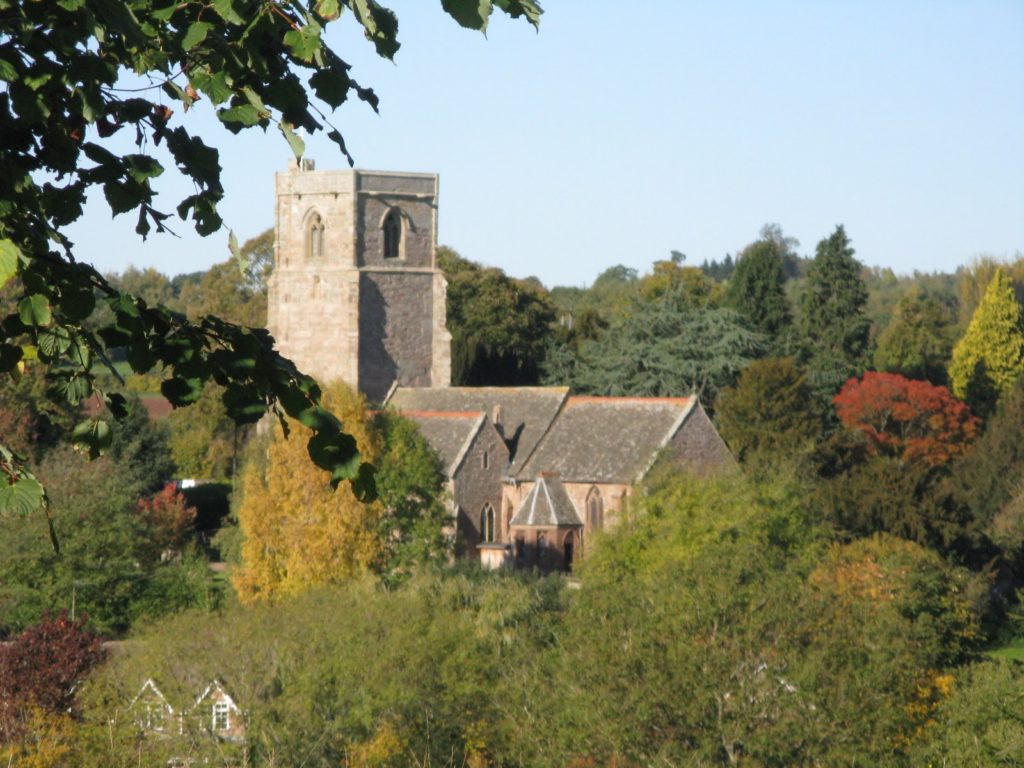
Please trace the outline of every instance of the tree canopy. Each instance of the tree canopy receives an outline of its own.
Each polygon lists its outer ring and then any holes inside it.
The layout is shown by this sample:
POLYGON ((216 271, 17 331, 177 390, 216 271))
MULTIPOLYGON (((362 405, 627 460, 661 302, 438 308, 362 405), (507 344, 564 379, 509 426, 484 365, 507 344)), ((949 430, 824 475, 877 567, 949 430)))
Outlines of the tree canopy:
MULTIPOLYGON (((350 65, 324 43, 324 29, 347 9, 380 56, 391 59, 399 48, 396 15, 373 0, 221 0, 155 4, 149 0, 65 0, 55 3, 0 2, 0 135, 0 287, 13 283, 16 309, 0 320, 0 374, 14 372, 35 359, 47 365, 54 395, 74 406, 96 392, 116 418, 125 410, 121 394, 98 386, 94 364, 109 366, 111 351, 123 347, 134 372, 144 373, 161 364, 168 371, 161 391, 176 407, 194 403, 207 380, 220 384, 228 413, 239 423, 253 423, 269 410, 297 419, 309 429, 308 451, 315 464, 330 473, 332 484, 349 478, 360 497, 373 495, 372 474, 341 424, 321 405, 318 385, 275 352, 267 331, 241 327, 208 315, 195 321, 117 289, 93 267, 77 261, 65 228, 81 216, 88 191, 101 189, 113 215, 134 214, 139 235, 168 231, 170 215, 157 203, 155 182, 166 170, 156 148, 194 185, 194 191, 176 204, 175 213, 205 236, 223 225, 216 208, 224 195, 217 149, 188 129, 188 111, 201 101, 208 102, 229 132, 276 126, 298 158, 305 148, 298 131, 324 132, 352 162, 341 133, 330 123, 329 114, 351 95, 377 108, 378 95, 352 78, 350 65), (113 317, 98 330, 88 324, 98 305, 108 307, 113 317), (137 151, 123 151, 125 138, 137 151)), ((44 491, 18 456, 0 442, 0 510, 30 512, 44 501, 44 491)), ((484 30, 494 8, 537 25, 542 10, 534 0, 444 0, 442 6, 461 26, 484 30)), ((95 457, 107 448, 112 431, 104 416, 83 419, 73 430, 72 439, 95 457)))

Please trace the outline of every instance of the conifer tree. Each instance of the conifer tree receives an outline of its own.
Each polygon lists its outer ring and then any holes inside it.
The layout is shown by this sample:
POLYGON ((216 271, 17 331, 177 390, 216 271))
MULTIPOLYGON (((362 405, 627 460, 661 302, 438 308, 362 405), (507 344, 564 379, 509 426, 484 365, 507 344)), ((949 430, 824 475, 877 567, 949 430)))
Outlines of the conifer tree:
POLYGON ((1012 387, 1024 370, 1024 329, 1022 325, 1021 307, 1016 298, 1012 282, 1003 269, 998 269, 993 277, 964 335, 954 347, 949 373, 954 394, 970 403, 975 412, 985 415, 991 413, 1000 394, 1012 387))
POLYGON ((842 225, 838 225, 832 235, 818 243, 815 258, 809 270, 801 303, 801 327, 810 382, 819 393, 831 397, 847 379, 862 372, 868 348, 870 323, 864 311, 868 296, 866 287, 860 275, 861 265, 854 257, 854 251, 842 225))
POLYGON ((792 323, 789 301, 784 290, 785 279, 780 245, 770 240, 762 239, 748 246, 739 257, 727 291, 727 303, 749 321, 753 329, 763 334, 774 343, 792 323))
POLYGON ((935 296, 930 295, 918 288, 913 288, 900 298, 891 322, 880 335, 874 357, 877 370, 900 374, 912 379, 924 379, 938 385, 947 384, 946 368, 952 344, 949 331, 953 321, 952 310, 935 296))

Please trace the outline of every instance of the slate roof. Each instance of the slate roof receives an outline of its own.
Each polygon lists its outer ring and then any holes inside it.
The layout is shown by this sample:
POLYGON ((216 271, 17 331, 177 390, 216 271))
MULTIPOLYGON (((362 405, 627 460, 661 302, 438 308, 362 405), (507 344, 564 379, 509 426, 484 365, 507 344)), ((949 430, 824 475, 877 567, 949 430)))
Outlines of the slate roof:
POLYGON ((533 453, 515 474, 518 479, 528 481, 542 472, 557 472, 564 481, 630 484, 636 482, 651 466, 658 452, 679 429, 697 401, 692 398, 595 397, 575 396, 568 398, 562 411, 533 453))
POLYGON ((486 418, 484 412, 474 412, 402 411, 403 416, 415 422, 420 432, 430 445, 439 455, 445 467, 448 478, 452 477, 470 444, 482 426, 486 418))
POLYGON ((510 522, 510 527, 536 526, 575 526, 582 527, 583 524, 566 490, 557 475, 552 473, 543 473, 537 477, 534 485, 522 502, 510 522))
POLYGON ((384 404, 404 413, 419 411, 452 412, 483 412, 493 421, 509 448, 511 462, 508 474, 515 474, 522 467, 546 432, 568 396, 568 387, 466 387, 418 388, 396 387, 384 404), (500 411, 500 418, 494 419, 496 406, 500 411))

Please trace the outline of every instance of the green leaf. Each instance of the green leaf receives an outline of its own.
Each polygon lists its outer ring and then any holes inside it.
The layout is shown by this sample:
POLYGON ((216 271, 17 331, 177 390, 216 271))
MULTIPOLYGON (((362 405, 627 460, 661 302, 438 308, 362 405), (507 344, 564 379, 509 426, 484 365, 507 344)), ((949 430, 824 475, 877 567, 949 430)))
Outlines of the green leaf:
POLYGON ((235 3, 234 0, 214 0, 212 3, 213 10, 226 21, 232 24, 242 25, 245 21, 234 8, 235 3))
POLYGON ((233 95, 233 91, 228 82, 226 74, 221 71, 213 73, 206 67, 198 67, 190 71, 190 81, 194 88, 206 94, 213 105, 219 105, 227 101, 233 95))
POLYGON ((176 407, 186 406, 196 402, 201 394, 203 381, 199 378, 188 378, 177 376, 162 381, 161 393, 176 407))
POLYGON ((126 397, 119 393, 111 393, 105 396, 105 402, 108 409, 114 417, 116 419, 120 420, 125 418, 128 414, 126 397))
POLYGON ((94 293, 88 288, 83 288, 67 292, 61 295, 59 302, 60 309, 68 320, 72 322, 79 322, 90 316, 95 308, 96 301, 94 293))
POLYGON ((283 41, 289 48, 293 56, 302 61, 309 63, 313 62, 314 58, 319 52, 321 45, 320 33, 321 29, 317 23, 310 23, 298 29, 294 29, 285 34, 283 41))
POLYGON ((400 46, 397 40, 398 20, 394 13, 388 9, 382 7, 373 0, 352 0, 352 8, 357 18, 364 28, 366 37, 372 41, 378 55, 392 60, 400 46))
POLYGON ((105 197, 114 215, 126 212, 133 209, 141 203, 143 199, 141 195, 127 185, 121 182, 108 182, 103 188, 105 197))
POLYGON ((112 435, 109 424, 104 420, 97 418, 92 418, 81 422, 72 431, 71 440, 74 447, 88 451, 89 459, 96 459, 106 451, 110 446, 112 435))
POLYGON ((339 0, 317 0, 315 8, 317 14, 322 18, 329 21, 337 19, 341 13, 342 7, 339 0))
POLYGON ((7 82, 14 82, 18 77, 18 73, 14 66, 8 61, 0 58, 0 80, 7 82))
POLYGON ((25 516, 34 512, 42 505, 44 497, 43 487, 35 478, 22 476, 18 478, 12 485, 5 480, 0 479, 0 516, 18 515, 25 516))
POLYGON ((190 25, 182 41, 182 47, 186 52, 203 42, 206 38, 213 25, 207 22, 197 21, 190 25))
POLYGON ((49 325, 53 319, 49 302, 45 296, 38 294, 34 294, 21 300, 18 306, 19 317, 26 326, 35 327, 44 327, 49 325))
POLYGON ((6 238, 0 241, 0 288, 7 284, 18 272, 19 263, 21 252, 19 248, 11 241, 6 238))
POLYGON ((295 133, 292 125, 288 122, 283 120, 279 122, 279 128, 286 139, 294 154, 297 159, 301 159, 305 150, 305 144, 302 138, 295 133))
POLYGON ((492 4, 490 0, 442 0, 442 8, 463 27, 475 30, 486 31, 488 20, 492 10, 492 4))
POLYGON ((92 393, 92 383, 86 375, 77 375, 63 374, 58 376, 52 388, 53 393, 70 405, 77 407, 92 393))
POLYGON ((242 126, 249 127, 259 124, 261 120, 261 112, 257 108, 250 104, 244 104, 233 107, 219 110, 217 115, 223 124, 236 123, 242 126))
POLYGON ((41 355, 45 361, 53 361, 69 349, 71 342, 70 334, 66 328, 59 326, 54 327, 54 328, 43 330, 38 333, 38 348, 41 355))
POLYGON ((352 83, 343 67, 338 67, 329 69, 319 70, 310 77, 309 84, 315 91, 318 97, 333 108, 340 106, 346 99, 352 83))

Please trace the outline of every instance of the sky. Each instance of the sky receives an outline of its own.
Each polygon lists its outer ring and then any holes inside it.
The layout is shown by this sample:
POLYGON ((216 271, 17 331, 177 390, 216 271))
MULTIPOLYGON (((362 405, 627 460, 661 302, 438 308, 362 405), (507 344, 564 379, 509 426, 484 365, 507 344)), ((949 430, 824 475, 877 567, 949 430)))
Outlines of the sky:
MULTIPOLYGON (((402 46, 393 63, 378 58, 349 14, 331 26, 326 40, 381 99, 380 115, 353 99, 333 116, 360 168, 440 174, 439 240, 472 260, 553 285, 585 286, 608 267, 621 264, 643 271, 676 249, 692 264, 736 253, 756 238, 763 223, 777 222, 806 255, 841 222, 862 262, 898 271, 952 271, 981 253, 1007 258, 1024 249, 1024 6, 1022 0, 811 1, 546 0, 539 32, 496 11, 486 36, 458 27, 434 1, 394 0, 402 46)), ((78 257, 106 272, 150 266, 170 275, 201 270, 228 257, 226 231, 201 239, 182 221, 171 225, 180 238, 154 234, 143 244, 131 214, 113 218, 99 195, 70 232, 78 257)), ((273 225, 273 173, 286 169, 291 152, 276 129, 232 135, 220 127, 206 103, 173 119, 220 147, 226 196, 220 212, 242 241, 273 225)), ((306 152, 322 170, 348 167, 333 143, 310 135, 306 152)), ((157 186, 164 211, 191 191, 169 165, 157 186)))

